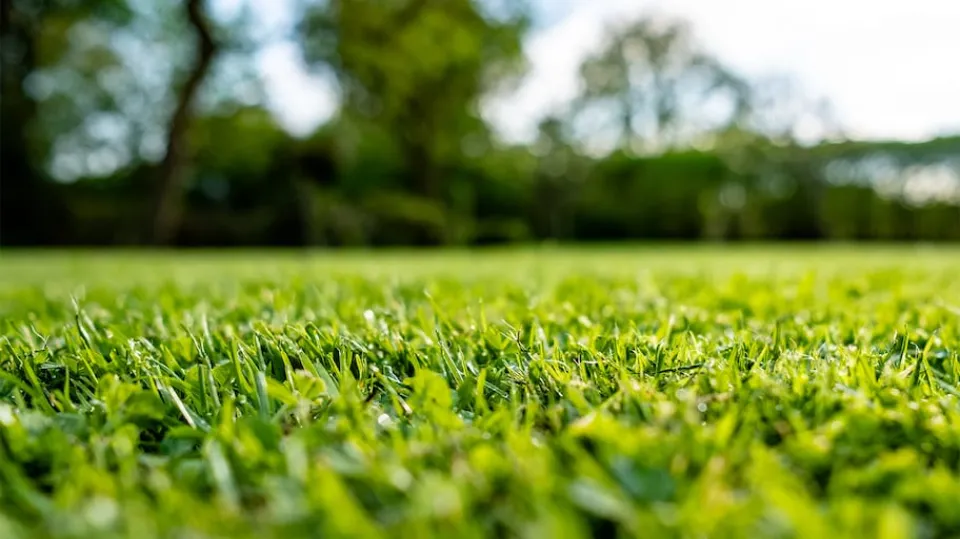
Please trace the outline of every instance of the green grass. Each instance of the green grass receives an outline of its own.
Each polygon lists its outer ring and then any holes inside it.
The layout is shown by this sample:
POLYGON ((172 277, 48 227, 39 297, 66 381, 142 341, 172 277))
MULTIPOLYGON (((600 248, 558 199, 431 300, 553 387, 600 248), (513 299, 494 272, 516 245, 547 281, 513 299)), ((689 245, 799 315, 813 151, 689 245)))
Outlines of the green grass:
POLYGON ((811 537, 960 537, 960 249, 754 246, 747 248, 627 248, 317 255, 254 253, 5 253, 0 256, 0 537, 263 538, 326 537, 811 537))

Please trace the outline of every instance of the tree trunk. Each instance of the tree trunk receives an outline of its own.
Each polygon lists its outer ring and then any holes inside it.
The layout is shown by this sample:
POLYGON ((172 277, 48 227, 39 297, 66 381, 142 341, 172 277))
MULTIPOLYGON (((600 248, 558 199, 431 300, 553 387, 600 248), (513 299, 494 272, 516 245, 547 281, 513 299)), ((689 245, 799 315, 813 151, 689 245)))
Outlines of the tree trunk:
POLYGON ((195 57, 188 76, 179 92, 176 106, 168 127, 166 152, 159 167, 159 175, 153 200, 149 236, 151 243, 155 245, 168 245, 174 240, 182 218, 183 191, 188 157, 185 146, 187 133, 191 119, 193 104, 217 52, 217 45, 213 38, 212 32, 203 12, 202 0, 187 0, 185 4, 187 17, 198 41, 195 57))
POLYGON ((436 164, 426 144, 421 142, 413 142, 403 145, 406 147, 405 154, 408 160, 411 177, 411 191, 416 194, 434 202, 444 202, 440 187, 439 176, 436 164))

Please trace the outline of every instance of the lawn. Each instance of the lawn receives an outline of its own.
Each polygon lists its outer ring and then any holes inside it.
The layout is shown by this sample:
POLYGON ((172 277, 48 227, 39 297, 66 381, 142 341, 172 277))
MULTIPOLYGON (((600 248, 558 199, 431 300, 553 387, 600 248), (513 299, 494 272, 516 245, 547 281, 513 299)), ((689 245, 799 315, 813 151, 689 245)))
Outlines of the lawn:
POLYGON ((894 538, 960 537, 960 249, 943 247, 645 247, 301 254, 296 252, 0 253, 0 537, 263 538, 334 537, 739 537, 894 538))

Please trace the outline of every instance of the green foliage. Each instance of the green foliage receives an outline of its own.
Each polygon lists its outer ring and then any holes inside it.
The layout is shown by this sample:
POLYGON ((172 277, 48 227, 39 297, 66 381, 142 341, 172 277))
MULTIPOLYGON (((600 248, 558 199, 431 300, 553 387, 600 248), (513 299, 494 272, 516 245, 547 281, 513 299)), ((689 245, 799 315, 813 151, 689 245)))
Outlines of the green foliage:
POLYGON ((307 58, 335 71, 342 94, 342 116, 377 119, 407 159, 408 171, 414 173, 406 187, 418 194, 438 198, 445 194, 436 176, 438 167, 462 159, 463 140, 488 137, 487 127, 479 115, 480 99, 519 71, 523 63, 521 40, 526 20, 521 16, 500 20, 484 14, 474 0, 438 1, 434 0, 348 1, 333 0, 308 9, 299 28, 307 58))
POLYGON ((272 119, 268 111, 258 107, 248 107, 225 114, 217 114, 200 118, 190 134, 190 143, 196 164, 203 169, 215 171, 235 181, 242 181, 244 175, 257 179, 268 173, 282 145, 289 143, 287 136, 272 119), (229 150, 226 150, 224 141, 229 141, 229 150))
POLYGON ((766 248, 749 249, 646 249, 317 255, 273 254, 5 255, 0 263, 0 527, 4 537, 423 537, 950 537, 960 533, 955 507, 960 495, 960 373, 957 250, 766 248))

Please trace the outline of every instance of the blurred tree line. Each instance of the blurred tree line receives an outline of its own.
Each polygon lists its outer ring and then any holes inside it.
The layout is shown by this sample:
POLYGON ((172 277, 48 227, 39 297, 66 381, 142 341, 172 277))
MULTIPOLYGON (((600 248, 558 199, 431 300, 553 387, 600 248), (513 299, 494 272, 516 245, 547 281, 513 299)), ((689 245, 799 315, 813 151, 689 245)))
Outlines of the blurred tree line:
POLYGON ((285 4, 296 23, 279 32, 264 28, 250 2, 226 16, 215 16, 212 3, 196 0, 168 3, 139 0, 0 0, 0 58, 2 62, 0 206, 0 241, 4 245, 403 245, 478 244, 544 240, 577 241, 636 239, 815 239, 960 240, 960 135, 921 143, 830 141, 800 144, 797 127, 813 121, 830 131, 830 116, 777 80, 746 81, 701 47, 685 22, 652 16, 610 27, 605 45, 582 63, 580 96, 541 122, 535 140, 524 144, 505 143, 485 117, 485 104, 516 89, 528 69, 522 45, 537 17, 521 2, 482 0, 296 0, 285 4), (282 128, 268 109, 255 54, 277 40, 295 43, 310 67, 336 81, 337 113, 308 137, 295 137, 282 128))

